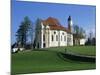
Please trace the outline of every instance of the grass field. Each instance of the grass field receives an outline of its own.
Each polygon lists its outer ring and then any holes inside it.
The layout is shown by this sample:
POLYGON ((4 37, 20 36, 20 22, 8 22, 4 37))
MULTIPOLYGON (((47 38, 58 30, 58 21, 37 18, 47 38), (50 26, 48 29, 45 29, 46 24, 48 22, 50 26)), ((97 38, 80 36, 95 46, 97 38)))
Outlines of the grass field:
MULTIPOLYGON (((52 48, 49 48, 48 51, 44 50, 45 51, 33 51, 35 50, 26 52, 24 51, 25 52, 21 52, 14 54, 12 54, 12 57, 11 66, 12 64, 11 69, 11 73, 14 74, 30 73, 48 72, 61 71, 68 71, 77 70, 94 69, 96 68, 96 64, 92 62, 83 62, 70 60, 68 59, 64 60, 62 56, 59 56, 59 52, 61 51, 64 52, 64 48, 62 46, 62 50, 61 48, 54 48, 56 49, 52 48)), ((73 47, 67 47, 67 49, 70 48, 71 51, 72 49, 74 53, 74 51, 76 52, 76 50, 75 50, 77 47, 74 49, 75 48, 73 47)), ((94 52, 94 54, 93 53, 91 54, 89 53, 91 53, 90 49, 88 53, 90 54, 88 55, 96 55, 95 54, 95 50, 94 52)), ((86 49, 84 48, 80 49, 78 49, 81 53, 81 50, 83 49, 84 50, 86 49)), ((95 49, 95 48, 94 46, 94 51, 95 49)), ((93 49, 92 46, 91 48, 93 49)))
POLYGON ((96 47, 94 46, 77 46, 69 47, 71 46, 67 47, 60 47, 54 48, 56 47, 52 48, 45 48, 45 50, 55 51, 59 52, 57 51, 61 52, 65 52, 65 48, 67 51, 68 52, 72 52, 76 54, 90 56, 96 56, 96 47))

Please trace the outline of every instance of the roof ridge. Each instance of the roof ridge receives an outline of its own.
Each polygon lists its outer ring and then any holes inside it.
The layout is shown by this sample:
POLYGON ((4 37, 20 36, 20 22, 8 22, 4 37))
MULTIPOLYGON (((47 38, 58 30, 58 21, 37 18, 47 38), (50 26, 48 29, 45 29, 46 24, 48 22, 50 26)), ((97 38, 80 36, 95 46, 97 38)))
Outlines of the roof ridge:
POLYGON ((70 33, 70 32, 67 27, 65 27, 62 25, 60 23, 58 19, 51 17, 49 17, 45 20, 43 20, 43 25, 49 25, 51 30, 62 30, 67 32, 70 33))

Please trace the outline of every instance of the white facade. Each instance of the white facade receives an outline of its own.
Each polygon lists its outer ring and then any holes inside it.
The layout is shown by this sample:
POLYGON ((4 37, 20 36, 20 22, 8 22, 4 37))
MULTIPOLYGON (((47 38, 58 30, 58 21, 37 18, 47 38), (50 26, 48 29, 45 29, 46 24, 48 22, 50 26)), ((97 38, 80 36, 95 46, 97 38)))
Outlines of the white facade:
POLYGON ((85 45, 86 39, 80 39, 80 45, 85 45))
POLYGON ((66 46, 73 46, 73 34, 66 32, 68 31, 53 29, 54 30, 50 29, 50 26, 48 25, 44 25, 42 21, 43 20, 38 19, 36 23, 36 28, 35 32, 36 30, 35 35, 35 48, 44 48, 53 47, 66 46))

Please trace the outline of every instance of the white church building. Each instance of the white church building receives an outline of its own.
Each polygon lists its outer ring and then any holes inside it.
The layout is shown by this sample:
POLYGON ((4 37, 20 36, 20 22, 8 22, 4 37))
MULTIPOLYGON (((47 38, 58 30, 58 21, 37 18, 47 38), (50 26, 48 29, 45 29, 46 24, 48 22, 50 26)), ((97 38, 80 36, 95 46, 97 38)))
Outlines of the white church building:
POLYGON ((68 24, 65 26, 67 27, 63 27, 56 18, 50 17, 45 20, 39 19, 36 21, 35 36, 35 48, 45 48, 52 47, 67 46, 73 46, 73 38, 72 29, 73 23, 70 15, 68 18, 68 24))

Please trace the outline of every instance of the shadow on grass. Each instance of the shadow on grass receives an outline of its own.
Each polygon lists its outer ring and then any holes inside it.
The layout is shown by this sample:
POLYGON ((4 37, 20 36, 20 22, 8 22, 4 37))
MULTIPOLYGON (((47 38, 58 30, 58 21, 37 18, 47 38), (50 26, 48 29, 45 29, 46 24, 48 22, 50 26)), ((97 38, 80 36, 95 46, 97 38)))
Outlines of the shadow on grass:
POLYGON ((86 62, 90 62, 95 63, 96 62, 96 58, 88 57, 79 56, 70 54, 65 53, 67 54, 59 52, 57 54, 58 58, 59 57, 65 61, 69 59, 70 60, 77 61, 86 62))
MULTIPOLYGON (((37 49, 33 51, 45 51, 56 52, 58 57, 65 61, 69 59, 69 60, 72 60, 72 62, 74 61, 78 62, 76 61, 84 62, 88 62, 95 63, 96 62, 96 58, 94 57, 93 57, 89 56, 91 57, 78 55, 76 54, 66 53, 54 51, 47 50, 41 49, 37 49)), ((71 61, 70 61, 70 62, 71 62, 71 61)))

